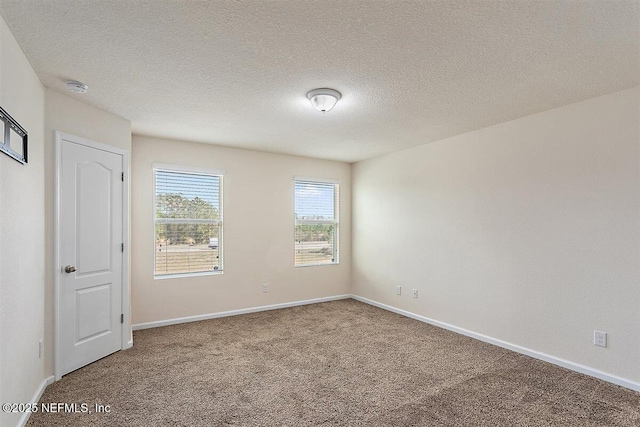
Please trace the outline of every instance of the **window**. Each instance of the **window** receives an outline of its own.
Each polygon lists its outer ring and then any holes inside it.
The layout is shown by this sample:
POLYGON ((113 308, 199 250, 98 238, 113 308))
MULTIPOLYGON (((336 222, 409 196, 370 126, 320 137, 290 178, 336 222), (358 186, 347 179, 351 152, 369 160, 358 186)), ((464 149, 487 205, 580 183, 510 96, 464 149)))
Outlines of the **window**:
POLYGON ((196 273, 222 273, 222 230, 222 187, 223 175, 219 173, 182 170, 155 165, 154 170, 155 196, 154 211, 155 235, 155 254, 154 277, 168 277, 176 275, 188 275, 196 273))
POLYGON ((295 200, 295 267, 331 264, 338 264, 339 218, 339 183, 302 179, 296 179, 294 184, 295 200))

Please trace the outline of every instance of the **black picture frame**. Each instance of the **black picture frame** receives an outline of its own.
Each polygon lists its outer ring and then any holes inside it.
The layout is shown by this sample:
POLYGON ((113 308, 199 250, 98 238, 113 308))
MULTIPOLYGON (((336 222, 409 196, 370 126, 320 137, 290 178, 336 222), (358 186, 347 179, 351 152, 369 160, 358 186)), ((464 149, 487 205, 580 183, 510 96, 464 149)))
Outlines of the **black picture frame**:
POLYGON ((0 150, 15 160, 23 164, 27 164, 28 158, 28 134, 26 130, 1 107, 0 108, 0 120, 4 125, 4 131, 0 141, 0 150), (11 132, 16 133, 20 138, 22 142, 22 154, 11 148, 11 132))

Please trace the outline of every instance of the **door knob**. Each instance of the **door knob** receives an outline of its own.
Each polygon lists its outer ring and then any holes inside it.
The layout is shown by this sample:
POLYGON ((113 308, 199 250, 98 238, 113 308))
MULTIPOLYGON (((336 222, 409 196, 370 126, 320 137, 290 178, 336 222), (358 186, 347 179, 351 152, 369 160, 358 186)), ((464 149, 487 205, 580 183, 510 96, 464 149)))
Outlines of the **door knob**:
POLYGON ((76 271, 76 267, 71 265, 67 265, 64 269, 65 272, 67 273, 71 273, 76 271))

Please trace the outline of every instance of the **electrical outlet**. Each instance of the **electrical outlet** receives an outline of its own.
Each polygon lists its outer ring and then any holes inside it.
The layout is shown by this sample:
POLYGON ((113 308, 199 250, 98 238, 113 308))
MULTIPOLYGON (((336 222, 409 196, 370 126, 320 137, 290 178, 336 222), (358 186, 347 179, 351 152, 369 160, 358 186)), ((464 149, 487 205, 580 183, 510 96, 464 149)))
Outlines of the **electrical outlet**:
POLYGON ((401 286, 396 286, 396 295, 401 295, 401 286))
POLYGON ((607 334, 608 333, 595 330, 594 331, 594 345, 607 348, 607 334))
POLYGON ((414 298, 418 298, 418 291, 417 289, 413 289, 412 292, 413 299, 414 298))
POLYGON ((268 293, 269 291, 269 287, 268 283, 263 283, 262 286, 262 292, 264 293, 268 293))
POLYGON ((41 338, 38 343, 39 358, 42 358, 43 354, 43 341, 41 338))

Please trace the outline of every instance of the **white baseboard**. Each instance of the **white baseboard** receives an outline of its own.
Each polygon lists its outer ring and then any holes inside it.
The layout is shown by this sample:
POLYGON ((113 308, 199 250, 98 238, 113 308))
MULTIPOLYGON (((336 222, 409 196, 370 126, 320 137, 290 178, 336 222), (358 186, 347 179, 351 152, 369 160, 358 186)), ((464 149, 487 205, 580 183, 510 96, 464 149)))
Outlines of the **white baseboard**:
POLYGON ((423 322, 467 336, 541 360, 587 375, 633 390, 640 392, 640 383, 595 369, 587 366, 514 344, 442 322, 404 310, 400 309, 375 301, 355 295, 350 295, 353 299, 423 322))
POLYGON ((133 331, 178 324, 258 312, 332 301, 350 298, 420 321, 504 348, 541 360, 618 385, 640 392, 640 383, 564 359, 514 344, 436 320, 356 295, 339 295, 333 296, 250 308, 200 315, 171 319, 132 325, 133 331))
MULTIPOLYGON (((29 403, 34 405, 38 403, 47 386, 54 382, 54 376, 50 376, 44 379, 43 379, 39 386, 35 392, 30 402, 29 403)), ((26 412, 22 414, 22 415, 16 427, 22 427, 26 425, 31 414, 31 412, 26 412)))
POLYGON ((318 298, 277 304, 234 310, 208 314, 169 319, 165 320, 136 324, 132 325, 132 331, 178 324, 218 318, 258 312, 285 308, 304 305, 326 302, 351 298, 351 295, 341 295, 318 298))

